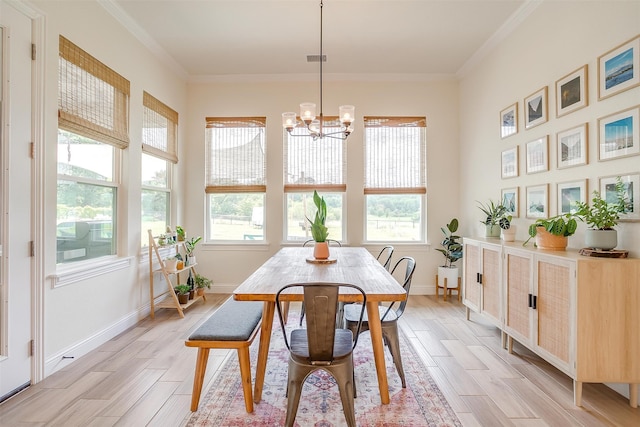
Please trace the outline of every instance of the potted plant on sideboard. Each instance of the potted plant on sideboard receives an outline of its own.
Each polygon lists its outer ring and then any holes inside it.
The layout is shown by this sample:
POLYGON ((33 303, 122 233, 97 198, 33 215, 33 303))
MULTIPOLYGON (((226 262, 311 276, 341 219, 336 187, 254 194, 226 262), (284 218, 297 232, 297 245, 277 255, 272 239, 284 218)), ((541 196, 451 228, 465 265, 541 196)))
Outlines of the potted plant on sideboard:
POLYGON ((617 232, 614 228, 618 223, 621 215, 629 212, 631 208, 631 204, 627 196, 625 186, 620 176, 617 176, 615 186, 615 201, 611 203, 601 197, 600 192, 594 190, 591 205, 581 202, 577 202, 577 210, 576 215, 586 222, 589 228, 585 233, 585 242, 586 246, 593 249, 608 250, 614 249, 617 245, 617 232))
POLYGON ((454 263, 463 257, 463 247, 459 240, 461 237, 454 234, 457 230, 459 225, 457 218, 453 218, 445 227, 440 228, 445 237, 441 243, 442 248, 435 249, 444 255, 445 259, 444 265, 438 267, 438 286, 445 288, 446 295, 446 288, 456 288, 458 285, 458 267, 454 263))
MULTIPOLYGON (((509 213, 506 207, 501 203, 497 203, 491 200, 490 200, 485 204, 478 202, 478 208, 482 211, 486 218, 481 223, 485 225, 485 237, 499 237, 502 229, 500 225, 500 220, 507 217, 509 213)), ((509 225, 510 223, 510 219, 508 219, 509 225)))
POLYGON ((568 237, 573 235, 577 229, 577 219, 580 219, 575 213, 567 213, 548 218, 540 218, 530 225, 528 231, 529 236, 522 246, 526 245, 533 237, 535 240, 535 246, 540 249, 555 250, 565 250, 568 244, 568 237))

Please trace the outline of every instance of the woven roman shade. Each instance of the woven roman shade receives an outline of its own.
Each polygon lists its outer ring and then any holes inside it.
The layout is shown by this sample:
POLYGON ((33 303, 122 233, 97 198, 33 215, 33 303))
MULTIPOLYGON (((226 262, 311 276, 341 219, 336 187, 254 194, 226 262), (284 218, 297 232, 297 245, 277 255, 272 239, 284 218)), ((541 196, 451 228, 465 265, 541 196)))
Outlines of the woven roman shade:
POLYGON ((364 194, 426 194, 426 117, 364 117, 365 133, 365 183, 364 194))
POLYGON ((124 149, 128 147, 129 141, 128 110, 129 106, 130 82, 61 35, 59 41, 59 95, 58 126, 62 129, 105 143, 124 149))
POLYGON ((206 175, 206 193, 221 193, 266 192, 266 167, 265 144, 266 117, 207 117, 206 122, 206 148, 207 152, 206 175))
MULTIPOLYGON (((343 140, 326 137, 322 139, 313 140, 311 136, 292 136, 284 132, 285 137, 284 158, 284 192, 309 192, 315 190, 326 192, 346 192, 346 187, 345 175, 346 171, 346 147, 343 140)), ((340 123, 338 117, 328 116, 324 118, 323 132, 328 133, 340 130, 340 123)), ((299 119, 297 127, 305 127, 299 119)), ((293 133, 303 134, 299 130, 293 133)))
POLYGON ((178 163, 177 150, 177 139, 178 113, 145 91, 143 94, 143 123, 142 146, 143 151, 174 163, 178 163))

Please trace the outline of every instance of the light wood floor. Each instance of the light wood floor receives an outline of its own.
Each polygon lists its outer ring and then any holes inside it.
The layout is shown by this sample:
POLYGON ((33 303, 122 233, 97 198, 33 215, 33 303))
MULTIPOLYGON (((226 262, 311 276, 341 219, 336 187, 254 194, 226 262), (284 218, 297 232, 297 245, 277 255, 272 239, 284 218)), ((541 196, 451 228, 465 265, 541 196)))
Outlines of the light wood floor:
MULTIPOLYGON (((456 301, 437 300, 434 296, 412 296, 401 320, 401 327, 417 349, 428 371, 437 383, 464 426, 626 426, 640 427, 640 409, 633 409, 623 397, 605 386, 585 383, 582 408, 573 406, 572 383, 570 379, 519 345, 515 345, 515 354, 511 355, 501 348, 499 331, 473 313, 470 321, 465 320, 464 307, 456 301)), ((169 427, 182 425, 188 416, 196 350, 184 346, 184 340, 199 323, 229 295, 210 294, 205 304, 194 304, 187 312, 185 319, 180 319, 174 310, 163 309, 158 312, 154 321, 147 319, 79 360, 0 405, 0 426, 156 426, 169 427)), ((228 350, 212 350, 208 366, 203 396, 208 388, 208 384, 228 355, 228 350)))

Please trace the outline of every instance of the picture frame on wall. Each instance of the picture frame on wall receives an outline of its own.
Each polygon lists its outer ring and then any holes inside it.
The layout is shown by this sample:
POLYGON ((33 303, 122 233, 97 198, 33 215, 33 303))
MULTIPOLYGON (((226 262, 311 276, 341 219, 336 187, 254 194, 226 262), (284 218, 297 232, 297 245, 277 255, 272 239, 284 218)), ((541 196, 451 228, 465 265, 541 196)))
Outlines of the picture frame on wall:
POLYGON ((506 188, 501 190, 501 199, 503 206, 505 206, 507 210, 506 213, 516 219, 519 215, 519 202, 518 198, 519 194, 519 187, 513 187, 511 188, 506 188))
POLYGON ((514 104, 506 108, 500 112, 500 130, 501 138, 503 139, 515 134, 518 132, 518 104, 514 102, 514 104))
POLYGON ((640 221, 640 173, 630 173, 632 174, 609 176, 600 178, 600 193, 603 199, 610 203, 614 203, 617 199, 616 186, 617 177, 620 176, 621 180, 625 187, 625 196, 631 204, 631 212, 620 215, 620 221, 640 221))
POLYGON ((526 173, 529 174, 543 172, 548 170, 548 135, 531 141, 526 144, 526 173))
POLYGON ((518 159, 519 153, 518 146, 513 147, 513 148, 502 151, 501 156, 501 175, 502 179, 509 178, 517 177, 519 175, 518 164, 518 159))
POLYGON ((617 158, 636 155, 640 153, 640 106, 636 106, 598 119, 598 152, 600 161, 609 160, 617 158))
POLYGON ((557 168, 560 169, 584 165, 588 164, 588 129, 587 122, 583 124, 557 133, 556 137, 557 155, 557 168))
POLYGON ((530 186, 526 186, 526 218, 548 218, 548 184, 542 184, 544 185, 530 186))
POLYGON ((598 57, 598 99, 601 100, 640 85, 640 35, 630 40, 629 40, 598 57))
POLYGON ((548 87, 544 85, 544 87, 530 95, 524 99, 525 121, 525 128, 529 129, 546 122, 548 119, 548 103, 547 99, 548 87))
POLYGON ((578 209, 576 202, 587 203, 587 179, 582 180, 560 183, 557 184, 557 204, 558 214, 575 213, 578 209))
POLYGON ((585 107, 588 105, 588 98, 587 73, 588 67, 586 64, 560 79, 556 83, 556 117, 560 117, 585 107))

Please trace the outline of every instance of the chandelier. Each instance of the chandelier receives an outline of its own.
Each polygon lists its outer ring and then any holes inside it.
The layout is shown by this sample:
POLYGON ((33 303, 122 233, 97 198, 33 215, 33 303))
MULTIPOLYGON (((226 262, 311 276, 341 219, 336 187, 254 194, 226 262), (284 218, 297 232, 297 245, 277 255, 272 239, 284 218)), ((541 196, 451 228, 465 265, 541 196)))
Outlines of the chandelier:
POLYGON ((325 60, 323 53, 323 31, 322 18, 323 2, 320 0, 320 54, 319 58, 320 68, 320 91, 319 116, 316 116, 316 104, 305 102, 300 104, 300 119, 306 125, 307 134, 294 134, 293 131, 296 128, 297 122, 296 112, 288 112, 282 113, 282 120, 283 128, 292 136, 296 137, 301 136, 306 137, 311 136, 314 140, 321 139, 326 137, 344 140, 349 136, 352 131, 352 125, 354 118, 355 107, 352 105, 343 105, 339 107, 339 120, 341 125, 339 129, 334 131, 334 126, 327 126, 324 119, 323 112, 323 63, 325 60), (331 128, 332 132, 324 132, 326 128, 331 128))

